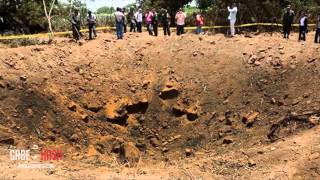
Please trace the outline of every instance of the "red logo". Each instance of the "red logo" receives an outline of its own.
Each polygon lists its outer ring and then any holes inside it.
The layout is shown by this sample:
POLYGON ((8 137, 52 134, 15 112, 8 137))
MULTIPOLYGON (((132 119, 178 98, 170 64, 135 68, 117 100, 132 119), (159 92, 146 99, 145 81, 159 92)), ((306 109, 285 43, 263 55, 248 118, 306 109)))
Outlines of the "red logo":
POLYGON ((63 156, 62 147, 57 148, 45 149, 46 148, 41 149, 41 160, 44 161, 49 161, 53 160, 57 161, 62 160, 63 156))

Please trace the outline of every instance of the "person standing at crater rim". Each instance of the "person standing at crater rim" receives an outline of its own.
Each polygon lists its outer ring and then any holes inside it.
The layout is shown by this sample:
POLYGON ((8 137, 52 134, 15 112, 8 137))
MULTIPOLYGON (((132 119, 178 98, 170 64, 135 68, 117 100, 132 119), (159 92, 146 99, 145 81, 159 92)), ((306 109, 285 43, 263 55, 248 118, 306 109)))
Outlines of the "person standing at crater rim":
POLYGON ((96 30, 96 18, 95 14, 91 13, 93 12, 89 10, 88 13, 87 18, 89 33, 89 39, 91 40, 93 39, 93 35, 92 37, 93 34, 95 38, 97 37, 96 30))
POLYGON ((184 30, 186 15, 183 11, 181 7, 176 14, 175 18, 176 20, 177 30, 177 34, 178 36, 184 34, 184 30))
POLYGON ((124 15, 121 11, 121 8, 118 7, 115 13, 116 27, 116 32, 118 41, 119 39, 123 39, 123 32, 124 34, 123 30, 124 26, 123 25, 124 15))
POLYGON ((142 31, 142 27, 143 17, 142 10, 140 7, 139 10, 135 13, 135 17, 137 24, 137 30, 140 34, 142 31))
POLYGON ((306 33, 308 33, 308 18, 305 12, 302 12, 301 15, 299 23, 299 39, 297 40, 302 41, 300 40, 305 41, 306 41, 306 33))
POLYGON ((73 38, 78 41, 82 36, 81 32, 80 31, 81 27, 81 23, 79 11, 78 9, 75 9, 71 16, 71 22, 72 26, 73 38))
POLYGON ((152 11, 153 15, 152 20, 153 30, 153 34, 154 36, 158 36, 158 15, 155 8, 153 8, 152 11))
POLYGON ((318 42, 320 43, 320 13, 319 13, 317 18, 316 29, 315 39, 315 43, 319 43, 318 42))
POLYGON ((291 5, 288 5, 283 15, 283 29, 284 37, 285 39, 289 39, 290 34, 292 27, 293 22, 294 20, 294 16, 295 16, 294 12, 291 8, 291 5))
POLYGON ((170 36, 171 35, 170 28, 170 14, 169 14, 167 9, 163 9, 162 15, 161 16, 164 33, 164 36, 168 36, 166 35, 170 36))
POLYGON ((229 14, 228 19, 230 23, 230 33, 231 37, 234 37, 235 35, 235 25, 237 17, 238 7, 237 9, 236 3, 233 3, 231 7, 229 6, 227 7, 228 9, 229 14))
POLYGON ((153 27, 152 20, 154 15, 152 11, 153 10, 148 10, 145 15, 145 21, 147 28, 148 33, 149 31, 149 35, 153 35, 153 27))

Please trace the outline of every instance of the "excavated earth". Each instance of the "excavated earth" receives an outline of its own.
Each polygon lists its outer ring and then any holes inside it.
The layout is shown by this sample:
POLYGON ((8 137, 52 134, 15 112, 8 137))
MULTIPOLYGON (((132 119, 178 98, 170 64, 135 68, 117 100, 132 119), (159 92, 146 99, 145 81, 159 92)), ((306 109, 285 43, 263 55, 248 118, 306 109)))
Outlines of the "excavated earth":
POLYGON ((52 44, 12 48, 1 46, 0 51, 0 161, 1 170, 0 176, 6 179, 32 179, 27 174, 32 171, 34 179, 162 179, 232 179, 245 178, 258 179, 314 179, 320 177, 320 130, 317 126, 320 122, 320 45, 312 43, 311 39, 303 43, 296 41, 293 35, 291 40, 283 40, 279 34, 241 35, 231 39, 218 34, 199 36, 188 34, 178 37, 151 37, 144 34, 127 34, 125 40, 117 42, 112 34, 100 34, 98 39, 79 44, 60 37, 52 44), (40 148, 51 147, 63 147, 63 161, 54 162, 56 169, 38 169, 27 170, 17 168, 17 163, 9 160, 8 150, 13 148, 28 149, 35 146, 40 148))

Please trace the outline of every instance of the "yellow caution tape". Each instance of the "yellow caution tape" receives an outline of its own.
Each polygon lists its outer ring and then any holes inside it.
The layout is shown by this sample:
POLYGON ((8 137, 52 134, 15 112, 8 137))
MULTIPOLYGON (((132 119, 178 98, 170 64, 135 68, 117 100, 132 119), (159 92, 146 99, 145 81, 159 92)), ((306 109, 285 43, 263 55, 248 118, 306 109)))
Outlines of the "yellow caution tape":
MULTIPOLYGON (((48 33, 42 33, 38 34, 22 35, 16 35, 0 36, 0 40, 8 40, 19 39, 38 38, 46 38, 50 36, 50 34, 48 33)), ((239 28, 242 27, 263 26, 271 26, 282 27, 282 24, 270 23, 253 23, 249 24, 245 24, 234 26, 239 28)), ((204 26, 201 28, 206 29, 213 29, 228 28, 231 26, 204 26)), ((63 32, 56 32, 55 31, 54 36, 58 36, 67 35, 72 33, 72 31, 67 31, 63 32)), ((99 31, 102 30, 115 30, 115 27, 112 27, 109 26, 105 27, 98 27, 95 29, 99 31)), ((189 30, 194 30, 197 28, 195 27, 187 27, 184 29, 189 30)), ((89 31, 88 29, 84 29, 80 31, 83 32, 87 32, 89 31)), ((293 27, 299 27, 299 24, 294 24, 293 27)), ((314 26, 317 24, 311 24, 308 26, 314 26)))

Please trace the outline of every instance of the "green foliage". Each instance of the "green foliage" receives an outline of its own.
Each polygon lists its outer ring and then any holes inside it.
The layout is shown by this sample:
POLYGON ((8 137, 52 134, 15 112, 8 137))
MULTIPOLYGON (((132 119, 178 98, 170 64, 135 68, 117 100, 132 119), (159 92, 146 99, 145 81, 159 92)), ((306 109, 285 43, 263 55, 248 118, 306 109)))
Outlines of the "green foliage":
POLYGON ((115 11, 114 7, 102 6, 104 7, 102 7, 97 10, 97 14, 111 14, 115 12, 115 11))
POLYGON ((214 0, 196 0, 196 1, 198 8, 204 10, 208 8, 214 4, 214 0))

